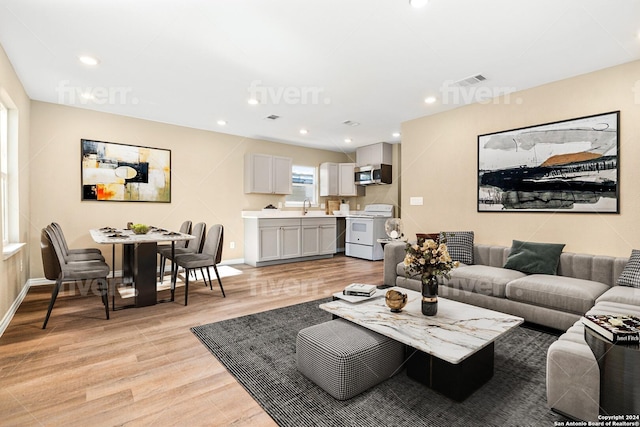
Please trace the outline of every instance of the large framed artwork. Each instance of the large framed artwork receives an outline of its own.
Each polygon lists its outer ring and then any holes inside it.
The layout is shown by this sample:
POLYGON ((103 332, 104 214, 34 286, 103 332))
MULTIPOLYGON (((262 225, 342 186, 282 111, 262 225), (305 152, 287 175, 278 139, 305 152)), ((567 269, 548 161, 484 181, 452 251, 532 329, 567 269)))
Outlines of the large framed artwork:
POLYGON ((171 150, 107 142, 81 139, 81 182, 82 200, 107 201, 171 202, 171 150))
POLYGON ((552 212, 619 213, 619 175, 618 166, 619 144, 619 111, 601 114, 478 136, 478 212, 552 212))

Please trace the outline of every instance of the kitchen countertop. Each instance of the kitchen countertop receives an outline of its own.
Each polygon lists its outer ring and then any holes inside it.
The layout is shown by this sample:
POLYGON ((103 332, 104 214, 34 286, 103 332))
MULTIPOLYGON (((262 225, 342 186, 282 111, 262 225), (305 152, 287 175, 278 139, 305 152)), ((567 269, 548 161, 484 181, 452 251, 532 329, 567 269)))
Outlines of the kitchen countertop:
MULTIPOLYGON (((268 209, 269 210, 251 211, 242 211, 242 218, 317 218, 328 217, 343 218, 349 215, 345 214, 336 215, 330 214, 326 214, 324 210, 309 210, 304 216, 302 210, 290 210, 268 209)), ((356 211, 351 211, 352 213, 356 211)))

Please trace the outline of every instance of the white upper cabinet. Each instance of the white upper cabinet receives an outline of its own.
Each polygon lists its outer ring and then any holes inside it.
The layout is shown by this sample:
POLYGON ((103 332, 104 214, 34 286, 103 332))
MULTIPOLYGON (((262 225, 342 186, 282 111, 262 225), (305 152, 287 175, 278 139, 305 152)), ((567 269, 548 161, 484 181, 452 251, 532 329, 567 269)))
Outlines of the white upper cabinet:
POLYGON ((342 163, 338 164, 339 170, 338 195, 343 196, 360 196, 364 195, 364 187, 355 185, 355 179, 354 175, 356 164, 354 163, 342 163))
POLYGON ((384 142, 374 144, 357 148, 356 153, 356 160, 357 166, 362 166, 383 164, 387 164, 391 165, 393 156, 392 145, 384 142))
POLYGON ((244 193, 292 194, 292 159, 290 158, 252 153, 246 153, 245 158, 244 185, 244 193))
POLYGON ((330 163, 328 162, 320 164, 320 196, 337 196, 338 192, 339 172, 338 163, 330 163))
POLYGON ((360 196, 364 194, 364 187, 356 186, 354 176, 355 163, 332 163, 328 162, 320 164, 320 196, 360 196))

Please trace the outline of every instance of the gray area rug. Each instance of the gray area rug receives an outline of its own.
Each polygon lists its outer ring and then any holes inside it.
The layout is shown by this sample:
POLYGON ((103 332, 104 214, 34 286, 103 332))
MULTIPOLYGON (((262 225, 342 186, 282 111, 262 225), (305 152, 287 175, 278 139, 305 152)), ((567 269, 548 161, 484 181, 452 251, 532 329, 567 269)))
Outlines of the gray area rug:
POLYGON ((495 366, 493 378, 463 402, 455 402, 408 378, 404 371, 369 390, 347 401, 337 401, 297 371, 295 364, 295 345, 297 332, 305 327, 331 320, 331 315, 317 308, 325 299, 201 326, 190 329, 201 341, 224 365, 277 423, 282 426, 552 426, 555 422, 567 420, 546 408, 546 391, 545 387, 546 353, 548 346, 558 338, 554 335, 524 327, 520 327, 498 340, 495 346, 495 366))

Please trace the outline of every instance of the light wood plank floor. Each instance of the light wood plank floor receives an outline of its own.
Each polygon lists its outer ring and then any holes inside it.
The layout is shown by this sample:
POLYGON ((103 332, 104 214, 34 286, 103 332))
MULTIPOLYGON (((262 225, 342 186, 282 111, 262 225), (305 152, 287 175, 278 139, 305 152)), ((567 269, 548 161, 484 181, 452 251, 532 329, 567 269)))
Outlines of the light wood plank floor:
POLYGON ((254 268, 244 265, 233 265, 243 274, 222 278, 227 297, 223 299, 215 281, 213 293, 200 282, 190 282, 189 305, 185 308, 183 288, 176 290, 176 302, 112 312, 110 321, 105 320, 99 296, 82 296, 74 291, 61 292, 46 330, 41 329, 52 286, 32 287, 0 340, 0 424, 15 426, 100 426, 133 425, 272 426, 274 422, 190 331, 190 327, 327 297, 352 282, 382 284, 383 261, 373 262, 338 255, 332 259, 254 268))

